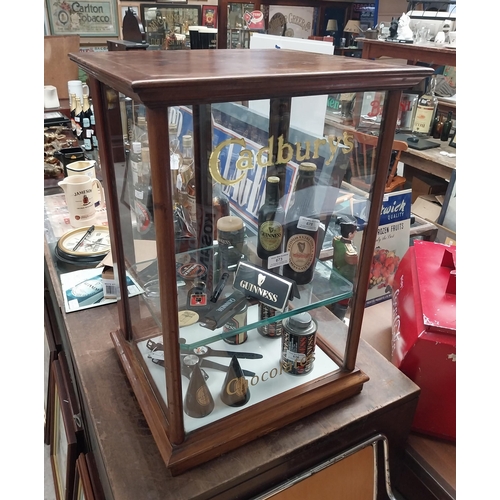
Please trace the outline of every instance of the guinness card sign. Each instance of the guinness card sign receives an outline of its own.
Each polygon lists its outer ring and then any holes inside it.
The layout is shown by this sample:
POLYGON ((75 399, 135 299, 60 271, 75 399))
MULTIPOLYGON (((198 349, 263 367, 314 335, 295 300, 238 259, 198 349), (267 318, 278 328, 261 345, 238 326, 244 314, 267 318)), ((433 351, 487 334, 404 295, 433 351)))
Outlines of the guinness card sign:
POLYGON ((233 287, 248 296, 250 296, 271 307, 280 311, 283 311, 289 301, 293 296, 300 297, 295 282, 276 274, 271 273, 259 267, 246 262, 240 262, 235 277, 233 287))

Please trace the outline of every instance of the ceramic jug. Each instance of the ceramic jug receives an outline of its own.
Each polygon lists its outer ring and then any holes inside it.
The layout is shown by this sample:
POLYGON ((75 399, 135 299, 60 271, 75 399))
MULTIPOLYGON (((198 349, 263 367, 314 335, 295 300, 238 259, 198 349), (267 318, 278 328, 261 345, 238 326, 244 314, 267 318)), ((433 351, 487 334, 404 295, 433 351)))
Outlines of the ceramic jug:
POLYGON ((94 195, 94 187, 96 185, 100 204, 102 201, 102 186, 99 180, 92 178, 85 174, 75 174, 67 177, 57 184, 63 189, 70 217, 70 223, 72 227, 81 227, 89 225, 94 219, 96 214, 94 195))
MULTIPOLYGON (((96 162, 95 160, 85 160, 68 163, 66 166, 66 176, 73 176, 79 174, 83 174, 88 175, 91 179, 96 178, 96 172, 95 168, 96 162)), ((94 203, 97 208, 101 204, 98 193, 99 189, 95 184, 93 187, 94 203)))

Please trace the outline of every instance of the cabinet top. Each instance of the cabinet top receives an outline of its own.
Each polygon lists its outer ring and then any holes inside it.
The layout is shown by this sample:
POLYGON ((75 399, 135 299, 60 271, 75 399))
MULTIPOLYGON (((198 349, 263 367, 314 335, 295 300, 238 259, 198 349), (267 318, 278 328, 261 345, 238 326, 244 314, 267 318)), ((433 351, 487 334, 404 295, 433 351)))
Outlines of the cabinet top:
POLYGON ((431 68, 382 63, 374 61, 281 49, 237 49, 231 50, 215 49, 217 50, 153 51, 118 51, 95 53, 70 53, 69 58, 91 76, 117 90, 150 106, 206 103, 279 97, 288 97, 357 91, 403 89, 416 85, 424 78, 434 73, 431 68))

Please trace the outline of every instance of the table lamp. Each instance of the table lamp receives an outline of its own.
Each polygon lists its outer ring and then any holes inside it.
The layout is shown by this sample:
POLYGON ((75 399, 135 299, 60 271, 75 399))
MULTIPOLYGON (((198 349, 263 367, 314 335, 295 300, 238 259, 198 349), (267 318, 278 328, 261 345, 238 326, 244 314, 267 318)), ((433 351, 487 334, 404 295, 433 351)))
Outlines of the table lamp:
POLYGON ((334 39, 334 44, 335 42, 335 33, 336 33, 338 29, 337 20, 335 19, 329 19, 327 23, 326 29, 326 33, 333 37, 334 39))
POLYGON ((346 44, 347 47, 352 46, 354 38, 352 34, 354 33, 359 34, 361 31, 360 25, 360 21, 358 20, 349 20, 344 28, 344 32, 349 33, 349 35, 347 39, 346 44))

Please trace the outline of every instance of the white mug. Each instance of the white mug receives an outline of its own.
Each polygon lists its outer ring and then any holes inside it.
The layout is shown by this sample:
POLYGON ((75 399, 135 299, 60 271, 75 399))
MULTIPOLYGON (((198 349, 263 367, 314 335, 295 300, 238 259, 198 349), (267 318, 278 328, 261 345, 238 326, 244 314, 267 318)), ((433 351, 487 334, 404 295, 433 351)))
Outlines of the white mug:
POLYGON ((77 174, 66 177, 57 184, 64 190, 66 202, 70 217, 70 223, 73 228, 86 226, 95 218, 96 212, 94 196, 94 186, 98 187, 98 192, 99 202, 102 203, 102 186, 99 180, 92 178, 85 174, 77 174))

